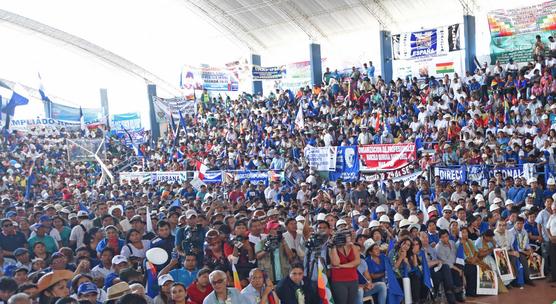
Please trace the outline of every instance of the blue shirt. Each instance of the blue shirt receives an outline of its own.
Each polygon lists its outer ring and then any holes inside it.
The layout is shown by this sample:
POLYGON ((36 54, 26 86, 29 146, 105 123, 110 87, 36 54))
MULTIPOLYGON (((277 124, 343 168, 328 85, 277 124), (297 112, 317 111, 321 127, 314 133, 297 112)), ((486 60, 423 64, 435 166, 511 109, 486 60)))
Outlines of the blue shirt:
POLYGON ((197 276, 198 270, 190 271, 189 271, 184 268, 179 268, 181 269, 175 269, 170 271, 169 274, 171 275, 175 282, 178 282, 183 284, 186 288, 195 280, 197 276))
MULTIPOLYGON (((365 260, 367 264, 369 274, 374 274, 385 273, 385 256, 381 254, 379 257, 380 257, 380 263, 376 263, 369 255, 365 260)), ((373 279, 372 282, 382 282, 384 281, 384 277, 382 277, 377 279, 373 279)))

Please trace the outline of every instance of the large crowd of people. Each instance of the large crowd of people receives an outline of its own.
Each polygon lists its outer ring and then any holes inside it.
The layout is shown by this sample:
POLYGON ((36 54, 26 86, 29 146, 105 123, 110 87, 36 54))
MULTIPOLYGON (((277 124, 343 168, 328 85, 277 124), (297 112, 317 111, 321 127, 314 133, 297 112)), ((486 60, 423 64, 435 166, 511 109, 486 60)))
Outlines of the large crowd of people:
MULTIPOLYGON (((521 67, 514 63, 485 65, 463 75, 398 79, 386 83, 376 72, 371 62, 344 74, 326 69, 322 85, 291 90, 278 90, 265 96, 242 94, 236 99, 203 93, 198 99, 197 114, 184 113, 185 127, 155 140, 149 137, 138 148, 142 159, 132 167, 134 171, 197 171, 200 162, 210 170, 276 170, 284 173, 281 179, 257 183, 228 180, 221 184, 193 185, 188 182, 160 182, 106 179, 97 161, 69 162, 66 157, 66 141, 84 134, 65 130, 33 130, 32 134, 16 131, 2 138, 0 172, 1 225, 0 242, 0 302, 5 303, 153 303, 157 304, 262 303, 362 303, 372 300, 378 304, 399 303, 407 296, 416 304, 444 300, 450 303, 462 302, 495 285, 494 294, 535 285, 533 278, 556 280, 556 183, 552 175, 556 142, 556 60, 551 53, 521 67), (528 178, 497 175, 483 184, 458 180, 447 182, 436 176, 420 176, 416 180, 367 182, 363 175, 356 182, 329 182, 324 176, 310 169, 304 151, 306 147, 382 144, 413 142, 429 153, 418 153, 418 167, 471 165, 514 166, 533 164, 538 175, 528 178), (298 109, 303 110, 304 126, 295 125, 298 109)), ((116 168, 135 152, 112 137, 106 144, 106 165, 117 176, 116 168)), ((88 136, 105 136, 100 129, 88 136)))

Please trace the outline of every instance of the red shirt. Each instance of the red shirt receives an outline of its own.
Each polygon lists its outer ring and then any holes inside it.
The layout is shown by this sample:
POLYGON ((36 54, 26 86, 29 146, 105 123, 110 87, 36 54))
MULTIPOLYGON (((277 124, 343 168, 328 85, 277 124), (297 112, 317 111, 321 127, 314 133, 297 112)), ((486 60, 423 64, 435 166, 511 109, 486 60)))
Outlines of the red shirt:
POLYGON ((202 304, 204 300, 213 290, 212 286, 209 284, 204 292, 200 291, 197 286, 197 281, 194 281, 187 289, 187 294, 189 298, 189 299, 187 303, 190 304, 202 304))
MULTIPOLYGON (((356 266, 351 268, 331 268, 331 278, 332 282, 344 282, 357 281, 358 279, 357 270, 356 266)), ((337 250, 340 261, 340 264, 345 264, 355 260, 354 252, 352 248, 346 257, 341 250, 337 250)))

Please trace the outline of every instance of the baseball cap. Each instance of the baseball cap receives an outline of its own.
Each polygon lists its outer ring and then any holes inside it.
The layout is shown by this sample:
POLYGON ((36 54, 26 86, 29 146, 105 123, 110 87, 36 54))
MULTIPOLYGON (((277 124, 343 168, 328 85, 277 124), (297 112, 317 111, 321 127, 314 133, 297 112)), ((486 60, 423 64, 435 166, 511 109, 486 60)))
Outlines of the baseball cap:
POLYGON ((142 215, 136 215, 132 217, 129 222, 132 223, 138 221, 143 222, 143 220, 141 216, 142 215))
POLYGON ((358 217, 358 222, 361 222, 366 220, 368 218, 366 216, 362 215, 358 217))
POLYGON ((388 216, 387 215, 383 215, 379 218, 379 222, 382 223, 390 223, 390 220, 388 216))
POLYGON ((186 218, 188 219, 192 217, 193 216, 197 217, 198 215, 196 211, 191 209, 189 210, 187 210, 185 214, 186 218))
POLYGON ((375 228, 379 226, 380 225, 378 221, 374 220, 369 223, 369 227, 367 228, 375 228))
POLYGON ((279 215, 279 214, 278 210, 277 210, 273 208, 274 209, 270 209, 267 213, 267 216, 275 216, 279 215))
POLYGON ((50 218, 51 217, 47 215, 43 215, 39 218, 39 222, 44 222, 53 220, 50 218))
POLYGON ((95 284, 91 282, 85 282, 81 284, 80 284, 77 291, 78 295, 82 295, 86 294, 97 293, 98 295, 98 290, 95 284))
POLYGON ((375 213, 384 213, 386 212, 385 208, 381 205, 382 206, 378 206, 375 211, 377 212, 375 213))
POLYGON ((408 220, 406 219, 402 219, 399 224, 400 229, 401 228, 408 227, 410 224, 408 220))
POLYGON ((6 213, 6 217, 9 218, 17 215, 18 214, 14 211, 9 211, 6 213))
POLYGON ((437 212, 437 209, 433 206, 432 205, 427 208, 427 213, 436 212, 437 212))
POLYGON ((158 284, 159 286, 163 286, 165 283, 169 281, 174 282, 174 280, 172 276, 168 274, 164 274, 158 278, 158 284))
POLYGON ((14 250, 13 255, 16 257, 24 254, 29 252, 28 249, 24 248, 18 248, 14 250))
POLYGON ((341 219, 337 221, 336 224, 336 228, 337 228, 342 225, 347 225, 347 222, 345 220, 341 219))
POLYGON ((443 209, 443 212, 448 211, 453 211, 452 207, 450 205, 446 205, 443 209))
POLYGON ((397 221, 402 221, 400 220, 404 219, 403 215, 399 213, 397 213, 394 215, 394 219, 395 223, 397 221))
POLYGON ((489 207, 489 211, 492 212, 497 210, 501 208, 497 205, 495 204, 493 204, 489 207))
POLYGON ((83 217, 87 217, 88 218, 89 216, 87 212, 83 210, 79 210, 81 211, 78 211, 77 216, 79 218, 83 217))
POLYGON ((112 264, 117 265, 118 265, 124 262, 128 263, 128 259, 125 256, 121 255, 117 255, 112 258, 112 264))
POLYGON ((305 221, 305 217, 301 216, 303 215, 299 215, 294 219, 298 222, 301 221, 305 221))

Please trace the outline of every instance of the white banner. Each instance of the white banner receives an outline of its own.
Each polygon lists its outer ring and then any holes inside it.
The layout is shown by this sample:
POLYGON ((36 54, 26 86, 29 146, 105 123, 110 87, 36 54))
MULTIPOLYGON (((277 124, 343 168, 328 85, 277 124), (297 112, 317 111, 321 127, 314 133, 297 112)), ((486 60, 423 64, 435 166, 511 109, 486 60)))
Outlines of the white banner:
POLYGON ((305 157, 309 163, 310 168, 316 171, 335 171, 336 167, 337 147, 333 146, 325 147, 313 147, 309 146, 304 149, 304 153, 305 157))
POLYGON ((39 134, 42 132, 46 133, 49 131, 58 130, 62 128, 69 130, 75 131, 80 129, 80 122, 68 122, 50 118, 37 118, 35 119, 16 119, 10 120, 10 128, 15 130, 27 132, 33 132, 39 134))
POLYGON ((392 35, 392 44, 393 58, 394 60, 405 59, 411 59, 434 56, 443 55, 453 51, 457 51, 462 49, 461 42, 463 34, 462 27, 460 24, 453 24, 453 25, 434 28, 426 30, 414 32, 408 32, 392 35))
POLYGON ((155 96, 153 96, 153 100, 155 109, 156 116, 158 121, 167 121, 171 114, 175 120, 179 119, 179 112, 181 111, 182 115, 189 115, 196 114, 196 109, 197 109, 195 100, 188 100, 182 97, 178 97, 166 99, 155 96))

